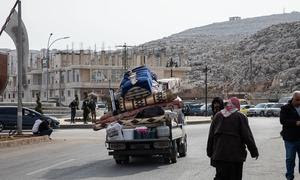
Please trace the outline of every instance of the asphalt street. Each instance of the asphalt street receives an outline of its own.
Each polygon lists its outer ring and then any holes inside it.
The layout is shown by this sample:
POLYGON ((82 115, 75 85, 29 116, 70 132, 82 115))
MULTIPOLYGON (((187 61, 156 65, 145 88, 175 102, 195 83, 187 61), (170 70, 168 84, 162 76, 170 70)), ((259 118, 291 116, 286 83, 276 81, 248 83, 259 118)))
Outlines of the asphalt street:
MULTIPOLYGON (((0 180, 10 180, 57 179, 65 180, 88 179, 103 179, 126 180, 155 180, 159 179, 170 180, 180 179, 178 180, 204 180, 213 179, 215 171, 213 167, 210 166, 210 162, 206 155, 206 144, 209 124, 203 124, 199 125, 191 125, 187 126, 188 140, 188 155, 184 158, 179 158, 177 163, 167 165, 163 163, 162 159, 158 157, 149 158, 137 158, 131 159, 131 163, 127 165, 116 165, 112 157, 108 156, 104 141, 105 141, 105 131, 100 131, 94 132, 93 130, 85 129, 56 130, 53 134, 51 142, 32 145, 28 145, 17 148, 10 148, 0 149, 0 180)), ((255 160, 248 157, 244 167, 244 172, 243 179, 250 180, 280 180, 284 179, 285 166, 284 149, 282 140, 279 134, 281 127, 278 118, 250 118, 249 120, 260 154, 259 160, 255 160)), ((300 179, 300 175, 296 173, 296 179, 300 179)), ((294 169, 298 172, 298 166, 294 169)))

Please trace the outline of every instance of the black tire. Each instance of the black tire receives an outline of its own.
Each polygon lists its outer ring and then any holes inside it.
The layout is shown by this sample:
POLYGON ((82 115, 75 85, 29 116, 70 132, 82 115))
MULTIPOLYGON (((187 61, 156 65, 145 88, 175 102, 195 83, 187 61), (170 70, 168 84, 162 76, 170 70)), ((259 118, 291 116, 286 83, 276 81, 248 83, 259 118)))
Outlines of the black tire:
POLYGON ((123 161, 124 164, 129 164, 130 161, 129 156, 126 156, 126 159, 124 160, 123 161))
POLYGON ((117 156, 115 157, 114 157, 116 164, 128 164, 130 162, 129 157, 130 156, 117 156))
POLYGON ((115 160, 116 164, 122 164, 122 160, 116 159, 115 160))
POLYGON ((185 157, 187 153, 187 138, 185 135, 184 141, 182 144, 180 141, 180 145, 179 148, 180 146, 179 151, 179 157, 185 157))
POLYGON ((177 159, 178 151, 176 140, 175 139, 172 143, 172 146, 170 159, 172 163, 177 163, 177 159))
POLYGON ((164 158, 164 162, 165 164, 169 164, 170 162, 170 158, 165 156, 162 158, 164 158))
POLYGON ((260 117, 264 117, 264 112, 262 110, 259 114, 260 117))
POLYGON ((0 131, 1 133, 4 129, 4 125, 1 121, 0 123, 0 131))

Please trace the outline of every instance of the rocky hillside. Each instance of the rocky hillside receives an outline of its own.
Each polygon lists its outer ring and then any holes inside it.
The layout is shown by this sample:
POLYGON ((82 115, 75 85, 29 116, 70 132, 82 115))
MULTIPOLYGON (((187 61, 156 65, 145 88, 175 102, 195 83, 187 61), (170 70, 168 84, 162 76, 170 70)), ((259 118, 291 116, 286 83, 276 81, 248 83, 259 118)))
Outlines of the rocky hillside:
POLYGON ((193 69, 189 75, 192 83, 196 86, 203 86, 203 70, 206 63, 210 70, 208 78, 209 86, 213 89, 222 89, 226 87, 230 90, 248 91, 250 87, 254 87, 256 91, 275 91, 280 90, 297 89, 297 83, 300 79, 294 81, 297 77, 297 71, 300 60, 300 50, 295 42, 300 38, 300 31, 299 27, 300 15, 299 11, 287 14, 281 14, 261 17, 251 18, 235 21, 222 22, 187 30, 162 39, 150 42, 142 45, 148 49, 158 49, 162 48, 167 49, 168 55, 176 59, 181 52, 188 58, 193 69), (252 76, 250 75, 251 69, 252 64, 252 76), (253 86, 250 86, 252 81, 253 86))

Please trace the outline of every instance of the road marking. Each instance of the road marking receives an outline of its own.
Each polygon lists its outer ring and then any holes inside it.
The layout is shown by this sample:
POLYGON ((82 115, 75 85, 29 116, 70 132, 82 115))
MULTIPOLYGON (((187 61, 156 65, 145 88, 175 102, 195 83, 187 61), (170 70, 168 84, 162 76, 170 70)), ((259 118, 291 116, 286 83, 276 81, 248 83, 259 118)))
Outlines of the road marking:
POLYGON ((56 167, 73 161, 76 159, 68 159, 70 160, 63 161, 59 163, 55 164, 51 166, 49 166, 45 168, 39 169, 38 170, 25 174, 29 176, 43 171, 56 167))

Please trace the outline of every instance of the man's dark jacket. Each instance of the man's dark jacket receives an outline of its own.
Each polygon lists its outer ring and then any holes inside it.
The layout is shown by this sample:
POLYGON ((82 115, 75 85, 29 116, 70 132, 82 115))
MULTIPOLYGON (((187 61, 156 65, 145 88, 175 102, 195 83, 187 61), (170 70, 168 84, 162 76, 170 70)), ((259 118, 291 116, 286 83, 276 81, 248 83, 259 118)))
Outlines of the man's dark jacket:
POLYGON ((212 162, 216 161, 239 162, 244 162, 247 156, 246 145, 252 157, 258 157, 258 151, 251 130, 249 126, 247 117, 243 115, 243 114, 239 112, 235 112, 226 118, 220 112, 215 115, 211 124, 207 145, 207 155, 211 158, 212 162))
POLYGON ((291 103, 290 101, 289 103, 281 107, 280 118, 280 123, 282 124, 282 128, 281 135, 285 141, 295 141, 300 140, 300 126, 296 126, 296 121, 300 121, 300 117, 298 113, 291 103))
POLYGON ((40 132, 51 129, 49 127, 49 122, 47 120, 43 120, 41 124, 40 123, 38 131, 40 132))

